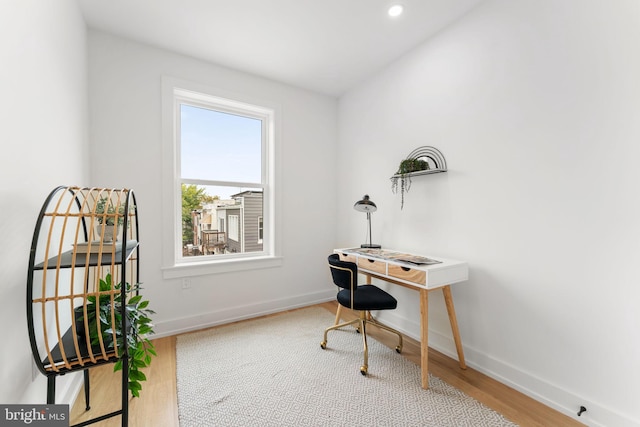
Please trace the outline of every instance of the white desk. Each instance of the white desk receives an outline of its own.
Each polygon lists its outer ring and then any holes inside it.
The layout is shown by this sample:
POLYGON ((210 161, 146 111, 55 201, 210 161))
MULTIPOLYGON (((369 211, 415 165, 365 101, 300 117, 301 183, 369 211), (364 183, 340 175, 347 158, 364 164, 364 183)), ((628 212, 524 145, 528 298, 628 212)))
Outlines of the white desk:
POLYGON ((366 282, 370 285, 372 277, 394 284, 420 291, 421 333, 421 371, 422 387, 427 390, 428 386, 428 292, 438 289, 442 289, 455 343, 459 361, 460 367, 466 369, 463 350, 450 288, 451 284, 468 280, 468 266, 466 262, 436 257, 426 257, 409 254, 405 252, 386 249, 372 249, 347 248, 343 249, 335 249, 334 253, 340 254, 340 260, 355 262, 358 266, 358 271, 366 277, 366 282), (439 262, 431 264, 420 264, 404 261, 410 259, 414 261, 427 261, 423 258, 439 262))

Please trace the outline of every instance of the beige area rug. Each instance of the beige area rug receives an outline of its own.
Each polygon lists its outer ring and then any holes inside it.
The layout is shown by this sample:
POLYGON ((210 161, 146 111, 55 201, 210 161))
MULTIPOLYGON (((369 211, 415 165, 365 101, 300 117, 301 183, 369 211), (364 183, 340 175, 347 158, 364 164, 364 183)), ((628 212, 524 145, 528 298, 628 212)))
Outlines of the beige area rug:
POLYGON ((320 348, 324 329, 334 323, 334 316, 322 307, 313 307, 270 317, 238 323, 179 336, 177 340, 177 380, 180 427, 221 426, 432 426, 436 427, 457 426, 515 426, 499 414, 437 378, 431 375, 429 391, 421 388, 419 367, 374 339, 369 339, 369 376, 361 376, 359 369, 362 363, 362 339, 353 328, 329 332, 327 350, 320 348))

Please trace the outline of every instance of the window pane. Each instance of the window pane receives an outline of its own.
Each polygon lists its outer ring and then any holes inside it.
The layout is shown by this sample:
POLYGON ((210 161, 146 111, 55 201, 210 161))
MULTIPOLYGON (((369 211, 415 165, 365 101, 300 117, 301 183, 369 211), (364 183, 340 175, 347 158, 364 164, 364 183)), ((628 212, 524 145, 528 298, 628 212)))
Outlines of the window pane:
POLYGON ((182 184, 182 238, 183 256, 188 257, 202 255, 215 255, 229 253, 258 252, 263 250, 262 237, 263 199, 263 192, 261 188, 245 189, 237 187, 205 186, 186 184, 182 184))
POLYGON ((239 216, 237 215, 229 215, 228 217, 229 223, 229 227, 228 238, 235 243, 239 243, 240 242, 239 225, 239 216))
POLYGON ((180 107, 181 131, 180 135, 181 153, 181 178, 260 183, 262 175, 261 165, 262 153, 262 120, 241 116, 183 104, 180 107))

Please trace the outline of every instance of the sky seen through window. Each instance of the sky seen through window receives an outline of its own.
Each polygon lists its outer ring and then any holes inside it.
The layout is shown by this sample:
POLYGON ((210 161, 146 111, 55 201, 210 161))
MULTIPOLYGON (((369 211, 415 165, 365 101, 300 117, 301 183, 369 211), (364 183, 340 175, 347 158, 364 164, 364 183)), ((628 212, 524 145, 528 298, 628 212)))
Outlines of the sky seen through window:
MULTIPOLYGON (((217 111, 209 109, 181 104, 181 176, 186 179, 197 179, 244 182, 244 183, 261 183, 262 127, 262 120, 217 111)), ((240 187, 226 187, 204 186, 209 195, 227 199, 233 194, 246 190, 240 187)))

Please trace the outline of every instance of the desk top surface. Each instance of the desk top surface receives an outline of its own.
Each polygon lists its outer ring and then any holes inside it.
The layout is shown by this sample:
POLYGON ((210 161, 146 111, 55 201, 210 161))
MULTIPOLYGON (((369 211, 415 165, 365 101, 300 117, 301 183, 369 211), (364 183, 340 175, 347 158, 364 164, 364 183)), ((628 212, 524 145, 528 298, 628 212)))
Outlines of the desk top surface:
POLYGON ((378 276, 386 276, 414 286, 431 289, 445 285, 468 280, 468 266, 466 262, 442 257, 417 255, 401 251, 389 249, 350 248, 334 249, 335 253, 340 253, 361 259, 372 260, 385 264, 381 267, 358 262, 359 269, 364 273, 370 272, 378 276), (385 265, 396 265, 402 269, 399 275, 391 272, 391 268, 385 265), (409 274, 409 270, 423 272, 417 280, 409 274))

